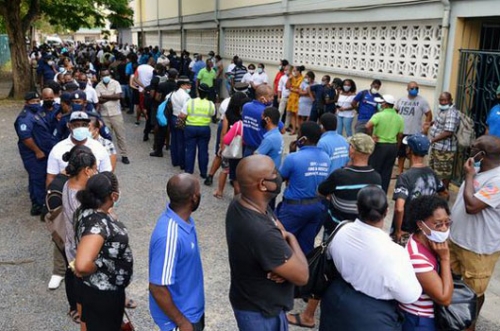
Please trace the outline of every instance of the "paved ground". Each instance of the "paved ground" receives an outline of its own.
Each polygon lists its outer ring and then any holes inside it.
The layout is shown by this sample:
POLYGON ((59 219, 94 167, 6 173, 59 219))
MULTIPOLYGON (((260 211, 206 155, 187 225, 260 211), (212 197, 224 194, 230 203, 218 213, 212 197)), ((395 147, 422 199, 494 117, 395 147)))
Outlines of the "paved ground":
MULTIPOLYGON (((66 315, 68 308, 63 287, 55 291, 47 291, 47 283, 51 274, 52 262, 52 248, 49 236, 43 224, 36 218, 28 216, 30 206, 27 189, 27 176, 18 154, 13 124, 22 103, 0 100, 0 291, 0 331, 53 330, 75 330, 79 329, 66 315)), ((134 279, 127 291, 129 296, 135 299, 140 306, 130 314, 138 330, 156 330, 148 312, 147 267, 149 238, 157 218, 166 204, 165 184, 169 177, 180 171, 169 166, 169 158, 152 158, 148 156, 150 144, 142 142, 142 128, 133 125, 131 116, 126 115, 131 165, 118 164, 117 174, 120 182, 122 195, 117 213, 129 229, 135 261, 134 270, 134 279)), ((207 330, 237 330, 228 300, 229 274, 224 229, 224 220, 226 208, 231 198, 231 188, 227 185, 224 200, 212 198, 213 189, 202 185, 202 199, 199 211, 194 214, 197 224, 205 275, 207 330)), ((498 269, 496 278, 489 288, 484 317, 480 319, 478 330, 500 330, 498 310, 500 303, 500 279, 498 269)), ((297 301, 297 310, 304 305, 297 301)))

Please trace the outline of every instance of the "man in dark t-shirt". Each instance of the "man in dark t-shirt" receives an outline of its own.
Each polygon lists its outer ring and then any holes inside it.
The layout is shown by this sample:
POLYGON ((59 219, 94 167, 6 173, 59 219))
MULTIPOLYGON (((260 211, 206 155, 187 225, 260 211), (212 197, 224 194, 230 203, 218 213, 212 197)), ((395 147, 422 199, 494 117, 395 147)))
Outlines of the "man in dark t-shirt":
POLYGON ((409 235, 405 232, 409 231, 407 222, 408 208, 412 199, 416 198, 423 195, 431 195, 438 194, 446 197, 447 193, 442 182, 434 171, 429 167, 424 165, 424 158, 428 153, 430 142, 426 135, 420 134, 414 134, 404 138, 403 143, 406 147, 406 154, 410 157, 411 163, 411 168, 399 176, 394 189, 393 199, 395 202, 393 222, 391 231, 396 242, 402 244, 406 244, 409 235))
POLYGON ((240 331, 248 331, 263 330, 274 331, 289 330, 285 312, 293 308, 293 285, 305 285, 308 280, 308 270, 307 261, 295 237, 284 229, 267 204, 281 192, 282 179, 270 157, 262 155, 253 155, 242 159, 236 170, 242 194, 235 198, 229 206, 226 217, 226 233, 231 274, 230 300, 240 331))

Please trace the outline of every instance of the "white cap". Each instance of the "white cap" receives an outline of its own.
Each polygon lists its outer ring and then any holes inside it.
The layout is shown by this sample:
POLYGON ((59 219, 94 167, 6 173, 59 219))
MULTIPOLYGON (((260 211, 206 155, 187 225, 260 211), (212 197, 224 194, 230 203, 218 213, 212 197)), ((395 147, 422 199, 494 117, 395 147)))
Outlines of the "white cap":
POLYGON ((378 103, 385 103, 383 102, 393 105, 396 103, 396 100, 392 95, 386 94, 381 97, 382 98, 378 97, 374 98, 374 101, 378 103))

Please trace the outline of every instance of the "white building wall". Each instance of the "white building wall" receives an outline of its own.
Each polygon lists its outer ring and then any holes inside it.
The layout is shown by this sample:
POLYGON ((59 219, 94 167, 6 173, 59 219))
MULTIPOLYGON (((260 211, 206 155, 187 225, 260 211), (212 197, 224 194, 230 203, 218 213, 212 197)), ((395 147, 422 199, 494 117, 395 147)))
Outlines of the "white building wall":
POLYGON ((192 53, 198 53, 206 55, 211 51, 217 52, 218 38, 218 33, 216 29, 207 29, 203 30, 186 30, 186 49, 192 53))

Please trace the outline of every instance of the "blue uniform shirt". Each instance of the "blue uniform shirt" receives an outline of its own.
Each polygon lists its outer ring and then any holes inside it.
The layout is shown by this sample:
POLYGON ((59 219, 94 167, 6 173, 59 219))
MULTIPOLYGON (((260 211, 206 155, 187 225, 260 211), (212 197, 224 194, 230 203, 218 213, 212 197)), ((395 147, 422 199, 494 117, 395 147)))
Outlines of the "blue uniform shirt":
POLYGON ((280 169, 280 173, 284 180, 289 180, 288 185, 284 192, 284 198, 289 199, 298 200, 302 199, 313 198, 317 196, 317 189, 320 183, 326 179, 331 171, 331 162, 329 156, 322 150, 315 146, 304 146, 297 152, 289 154, 285 159, 280 169))
POLYGON ((325 113, 335 113, 336 109, 336 105, 335 102, 334 102, 327 104, 326 105, 326 100, 334 100, 336 95, 336 92, 334 88, 332 87, 329 87, 325 88, 323 93, 325 102, 325 113))
MULTIPOLYGON (((266 132, 266 130, 260 126, 262 117, 262 113, 267 106, 260 102, 255 100, 247 103, 243 106, 242 112, 243 134, 243 138, 245 146, 255 149, 260 146, 266 132)), ((279 131, 283 128, 283 124, 280 120, 278 127, 279 131)))
POLYGON ((335 131, 328 131, 323 133, 317 145, 321 149, 327 153, 330 158, 331 164, 331 173, 335 170, 345 166, 349 160, 349 145, 346 139, 335 131))
POLYGON ((206 65, 204 61, 196 61, 193 65, 192 70, 194 75, 193 80, 195 82, 196 82, 198 74, 201 69, 205 68, 206 65))
POLYGON ((281 165, 284 143, 283 138, 278 128, 274 128, 264 134, 264 138, 261 143, 257 150, 258 154, 266 155, 273 159, 274 164, 275 162, 275 167, 279 169, 281 165))
MULTIPOLYGON (((178 309, 192 323, 198 322, 204 313, 204 291, 202 266, 194 221, 190 217, 189 224, 182 219, 173 211, 168 206, 166 211, 160 216, 151 237, 149 252, 149 282, 155 285, 167 287, 178 309)), ((149 298, 150 313, 155 323, 159 326, 161 331, 169 331, 177 327, 162 310, 150 293, 149 298)))
POLYGON ((43 60, 39 60, 38 63, 37 74, 43 76, 43 78, 44 82, 48 82, 53 80, 55 75, 55 72, 53 68, 48 63, 43 60))
MULTIPOLYGON (((69 137, 70 133, 68 126, 69 121, 71 113, 67 113, 62 116, 56 126, 56 128, 53 133, 57 140, 57 141, 61 141, 69 137)), ((99 119, 101 122, 101 126, 99 132, 100 135, 104 138, 112 141, 112 136, 110 131, 108 127, 104 123, 101 118, 99 114, 95 112, 86 112, 88 113, 92 113, 93 115, 97 114, 99 119)))
POLYGON ((369 121, 373 115, 377 110, 377 104, 374 100, 374 98, 381 97, 378 93, 373 95, 370 91, 364 90, 355 95, 354 101, 358 101, 358 121, 369 121))
POLYGON ((53 146, 58 142, 53 136, 48 116, 42 109, 41 105, 34 105, 33 109, 25 107, 18 116, 15 122, 14 126, 19 139, 18 144, 21 156, 27 156, 34 155, 34 152, 26 146, 22 141, 26 139, 32 138, 37 146, 48 156, 53 146))
POLYGON ((490 111, 487 118, 486 123, 488 126, 489 130, 489 134, 495 136, 500 137, 500 104, 496 104, 490 111))

